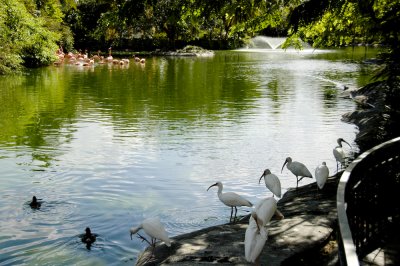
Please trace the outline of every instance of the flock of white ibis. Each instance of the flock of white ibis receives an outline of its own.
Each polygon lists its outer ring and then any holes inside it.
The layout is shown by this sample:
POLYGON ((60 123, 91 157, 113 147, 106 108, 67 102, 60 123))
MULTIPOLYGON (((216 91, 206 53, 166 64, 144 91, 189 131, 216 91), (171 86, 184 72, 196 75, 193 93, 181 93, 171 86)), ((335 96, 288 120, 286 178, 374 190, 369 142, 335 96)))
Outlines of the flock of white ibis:
MULTIPOLYGON (((245 235, 245 257, 248 262, 252 262, 258 264, 261 252, 268 237, 268 231, 266 226, 274 215, 279 219, 285 218, 277 208, 277 201, 274 196, 281 198, 281 186, 279 178, 268 169, 265 169, 259 180, 259 184, 264 176, 266 188, 273 193, 273 197, 264 198, 257 203, 251 213, 245 235)), ((169 248, 171 245, 171 241, 163 225, 158 217, 144 219, 141 224, 130 229, 131 238, 135 233, 142 241, 146 241, 152 248, 153 253, 157 239, 163 241, 169 248), (148 240, 143 236, 138 233, 141 229, 151 238, 148 240)), ((243 197, 233 192, 223 192, 223 184, 219 181, 210 186, 207 191, 214 186, 218 187, 217 195, 220 201, 227 206, 231 208, 230 222, 235 221, 237 213, 237 207, 244 206, 253 207, 252 203, 243 197), (235 214, 232 213, 235 208, 235 214)), ((291 157, 287 157, 282 167, 281 173, 285 165, 296 177, 296 190, 299 182, 305 177, 312 178, 312 175, 305 165, 299 162, 293 161, 291 157)), ((329 169, 324 161, 315 170, 315 176, 318 189, 322 189, 329 176, 329 169)), ((345 166, 347 157, 342 148, 341 142, 346 142, 350 147, 352 146, 340 137, 337 141, 339 145, 333 149, 333 153, 337 162, 337 170, 340 163, 341 169, 345 166)), ((82 241, 89 247, 96 239, 96 235, 92 233, 88 226, 85 234, 81 236, 82 241)), ((31 208, 40 208, 40 203, 34 195, 30 204, 31 208)))
MULTIPOLYGON (((249 224, 246 230, 244 243, 245 247, 245 257, 248 262, 259 264, 260 255, 263 248, 268 237, 268 231, 266 226, 274 215, 279 219, 284 219, 283 215, 277 208, 277 201, 274 196, 281 198, 281 186, 279 178, 268 169, 265 169, 259 180, 259 184, 264 177, 265 184, 267 189, 272 192, 273 197, 264 198, 257 203, 251 213, 249 220, 249 224)), ((151 237, 151 241, 146 240, 143 236, 139 235, 142 240, 147 242, 154 247, 156 238, 162 240, 167 246, 171 246, 171 240, 169 239, 165 230, 159 219, 155 218, 150 218, 143 221, 142 224, 131 229, 131 235, 137 233, 141 228, 151 237)), ((233 192, 223 192, 223 183, 219 181, 210 186, 207 191, 213 187, 218 187, 217 195, 220 201, 227 206, 231 208, 230 222, 235 221, 237 213, 237 208, 242 206, 253 207, 251 202, 238 194, 233 192)), ((299 182, 305 177, 313 178, 312 174, 304 164, 296 161, 293 161, 291 157, 287 157, 282 167, 281 173, 285 165, 296 177, 296 190, 299 182)), ((322 189, 329 176, 329 169, 324 161, 315 170, 315 175, 317 188, 322 189)), ((338 171, 340 165, 342 169, 346 164, 346 155, 342 148, 341 142, 346 142, 350 147, 352 146, 340 137, 337 141, 339 146, 335 147, 333 151, 334 156, 337 162, 338 171)))

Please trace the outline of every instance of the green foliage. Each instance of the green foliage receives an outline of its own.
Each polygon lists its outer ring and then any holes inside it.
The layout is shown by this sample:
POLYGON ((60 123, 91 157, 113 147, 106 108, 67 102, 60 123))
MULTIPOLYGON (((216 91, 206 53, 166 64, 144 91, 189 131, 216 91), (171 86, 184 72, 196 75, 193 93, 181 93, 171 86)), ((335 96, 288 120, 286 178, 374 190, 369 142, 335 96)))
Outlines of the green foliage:
POLYGON ((295 8, 291 15, 290 20, 292 27, 288 34, 298 37, 310 43, 315 47, 338 47, 350 45, 367 44, 374 44, 379 45, 384 48, 381 54, 384 64, 382 70, 378 73, 377 78, 382 78, 390 80, 398 80, 400 77, 400 33, 397 26, 400 25, 400 0, 368 0, 360 1, 348 0, 336 1, 332 0, 326 1, 311 0, 301 4, 295 8))
POLYGON ((326 11, 315 21, 311 23, 304 23, 300 25, 296 25, 297 29, 296 33, 305 41, 310 43, 315 47, 337 47, 349 45, 356 43, 361 43, 365 41, 366 36, 368 29, 368 22, 366 18, 359 15, 358 6, 354 3, 348 2, 339 7, 332 8, 326 11))
MULTIPOLYGON (((11 52, 10 49, 5 48, 4 50, 0 51, 0 75, 9 74, 16 72, 14 71, 19 71, 21 67, 22 59, 16 54, 11 52)), ((2 47, 0 47, 0 48, 4 48, 2 47)))
POLYGON ((316 47, 339 47, 363 43, 387 45, 388 49, 385 57, 390 64, 381 75, 395 77, 399 68, 396 64, 400 56, 397 55, 399 39, 398 27, 400 14, 400 0, 367 0, 363 1, 347 0, 308 0, 272 1, 254 0, 233 0, 229 1, 215 0, 211 4, 209 0, 86 0, 0 0, 2 7, 0 11, 0 40, 2 44, 0 72, 17 70, 22 62, 25 66, 39 66, 51 63, 54 58, 55 45, 62 45, 66 51, 76 49, 106 49, 110 46, 117 48, 130 48, 139 42, 153 44, 147 49, 181 46, 188 44, 201 44, 220 42, 219 48, 231 48, 239 46, 247 39, 259 34, 274 35, 290 35, 284 47, 301 47, 304 40, 316 47))
POLYGON ((175 40, 185 32, 187 28, 187 24, 182 19, 188 4, 186 0, 160 0, 162 1, 157 1, 153 8, 154 10, 154 25, 159 32, 165 33, 169 41, 171 47, 175 47, 175 40))
MULTIPOLYGON (((100 32, 96 32, 99 22, 98 22, 101 17, 101 14, 105 13, 109 11, 111 7, 111 3, 104 1, 84 0, 78 2, 77 8, 72 8, 66 9, 64 21, 73 32, 75 48, 78 49, 84 49, 89 48, 99 49, 97 43, 103 44, 106 46, 110 44, 104 44, 105 40, 104 35, 101 28, 97 30, 100 32)), ((70 51, 70 48, 65 50, 70 51)))
POLYGON ((21 69, 22 65, 32 67, 36 67, 50 64, 56 59, 55 53, 62 35, 67 44, 72 45, 71 37, 71 33, 66 26, 62 25, 63 15, 61 11, 61 6, 59 0, 44 0, 40 1, 26 0, 0 0, 1 9, 0 10, 0 51, 0 74, 5 74, 14 72, 21 69))
POLYGON ((4 74, 11 73, 15 71, 20 69, 20 64, 22 63, 22 59, 18 53, 23 41, 19 34, 20 28, 18 27, 19 23, 22 19, 20 15, 21 14, 22 6, 17 3, 11 6, 11 1, 7 0, 0 0, 0 4, 2 7, 0 11, 0 74, 4 74))
POLYGON ((287 49, 287 48, 291 47, 295 49, 302 50, 303 48, 303 42, 299 35, 297 33, 295 34, 290 34, 288 38, 286 40, 282 46, 283 49, 287 49))
POLYGON ((283 6, 282 1, 240 0, 227 1, 217 0, 211 3, 207 0, 128 0, 124 1, 120 0, 108 1, 83 0, 78 2, 76 9, 71 9, 67 12, 66 21, 74 32, 76 45, 81 47, 86 46, 97 49, 96 44, 101 43, 104 48, 111 46, 123 48, 140 40, 144 41, 151 39, 153 44, 165 43, 161 40, 167 39, 169 48, 174 48, 177 44, 185 44, 205 39, 212 41, 222 41, 227 48, 232 42, 235 47, 244 40, 267 28, 272 29, 279 28, 279 32, 284 32, 286 27, 286 19, 289 13, 291 5, 283 6))
POLYGON ((59 31, 61 35, 61 37, 59 41, 60 45, 64 48, 65 51, 72 51, 74 47, 74 40, 73 33, 70 28, 70 27, 66 26, 68 25, 62 24, 60 29, 59 31))
POLYGON ((37 67, 51 64, 53 62, 56 60, 55 52, 58 47, 56 43, 59 39, 59 35, 53 32, 51 32, 39 26, 31 30, 31 35, 29 39, 24 44, 21 50, 21 56, 24 61, 24 65, 30 67, 37 67))

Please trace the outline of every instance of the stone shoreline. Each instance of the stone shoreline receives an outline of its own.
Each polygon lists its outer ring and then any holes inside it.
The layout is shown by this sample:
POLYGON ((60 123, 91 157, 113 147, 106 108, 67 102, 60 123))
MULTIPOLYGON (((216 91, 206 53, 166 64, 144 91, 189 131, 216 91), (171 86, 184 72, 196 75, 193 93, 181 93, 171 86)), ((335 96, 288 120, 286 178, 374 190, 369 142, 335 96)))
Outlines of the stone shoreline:
MULTIPOLYGON (((336 192, 339 179, 339 174, 329 178, 322 191, 317 191, 316 182, 286 192, 278 202, 278 208, 286 218, 282 220, 272 220, 268 226, 269 234, 268 239, 261 254, 261 265, 335 265, 338 259, 336 245, 331 240, 336 231, 336 192), (307 258, 312 258, 311 262, 307 262, 307 258)), ((229 265, 252 265, 244 259, 244 235, 248 224, 249 214, 236 223, 215 226, 171 238, 173 244, 169 247, 162 243, 157 244, 152 257, 150 247, 141 253, 135 265, 207 265, 212 264, 229 265)))

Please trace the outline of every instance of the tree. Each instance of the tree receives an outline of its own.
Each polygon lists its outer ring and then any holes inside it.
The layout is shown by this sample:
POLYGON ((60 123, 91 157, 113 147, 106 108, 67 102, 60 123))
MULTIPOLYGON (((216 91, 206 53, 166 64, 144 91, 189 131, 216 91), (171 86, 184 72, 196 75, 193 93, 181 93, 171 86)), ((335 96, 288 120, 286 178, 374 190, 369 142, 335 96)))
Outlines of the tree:
POLYGON ((187 24, 182 19, 185 13, 185 11, 189 6, 189 2, 186 0, 161 0, 159 1, 153 1, 153 5, 154 15, 153 17, 154 25, 159 33, 165 33, 166 36, 169 42, 169 47, 174 48, 175 46, 175 41, 185 32, 187 28, 187 24))
POLYGON ((107 22, 105 22, 105 26, 99 26, 99 20, 101 19, 102 15, 112 11, 112 2, 108 1, 82 0, 75 6, 71 6, 65 10, 65 16, 64 20, 65 22, 73 32, 75 44, 75 48, 81 49, 92 48, 98 49, 98 43, 102 44, 107 43, 108 47, 112 41, 106 38, 108 30, 107 22))
POLYGON ((59 0, 44 0, 40 1, 28 0, 0 0, 1 9, 0 10, 0 49, 0 74, 10 73, 20 69, 23 66, 36 67, 50 64, 56 60, 55 52, 61 40, 63 29, 68 36, 68 32, 62 25, 62 21, 63 15, 61 11, 61 6, 59 0))

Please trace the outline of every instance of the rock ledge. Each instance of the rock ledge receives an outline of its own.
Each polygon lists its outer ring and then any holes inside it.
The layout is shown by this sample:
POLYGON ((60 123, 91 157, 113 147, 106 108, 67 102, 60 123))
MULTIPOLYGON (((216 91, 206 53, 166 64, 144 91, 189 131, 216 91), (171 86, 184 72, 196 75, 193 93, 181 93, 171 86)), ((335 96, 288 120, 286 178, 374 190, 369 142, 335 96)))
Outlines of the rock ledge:
MULTIPOLYGON (((336 212, 336 192, 339 179, 339 175, 329 178, 323 190, 317 192, 316 183, 289 190, 278 203, 278 208, 286 218, 282 220, 272 220, 269 225, 269 237, 260 256, 262 265, 287 265, 291 264, 304 265, 302 254, 319 256, 317 264, 322 265, 330 264, 320 260, 329 259, 334 265, 337 261, 337 252, 335 246, 330 253, 335 253, 325 258, 320 258, 320 250, 329 245, 331 237, 335 230, 337 217, 336 212)), ((230 264, 241 265, 252 265, 244 259, 244 239, 249 217, 247 216, 234 224, 225 224, 207 228, 172 238, 172 245, 169 249, 166 245, 160 243, 156 245, 153 257, 149 248, 140 254, 136 265, 200 265, 215 264, 226 265, 230 264)))

